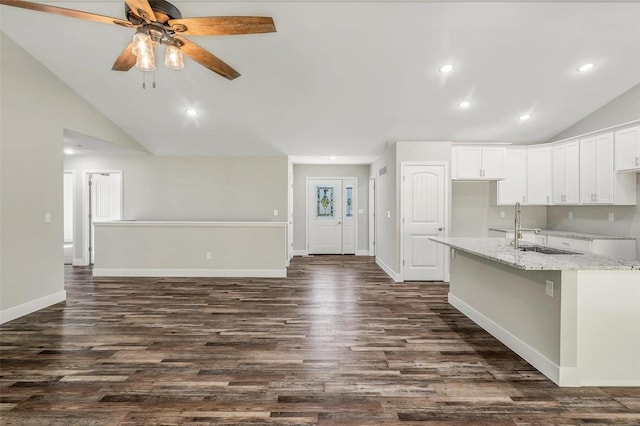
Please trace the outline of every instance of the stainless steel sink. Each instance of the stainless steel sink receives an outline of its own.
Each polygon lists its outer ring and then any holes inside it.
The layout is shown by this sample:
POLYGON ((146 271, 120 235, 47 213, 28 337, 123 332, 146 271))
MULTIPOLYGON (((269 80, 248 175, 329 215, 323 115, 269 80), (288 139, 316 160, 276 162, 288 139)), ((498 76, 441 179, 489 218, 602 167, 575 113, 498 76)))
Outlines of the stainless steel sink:
POLYGON ((544 254, 555 255, 577 255, 582 253, 577 252, 569 251, 561 249, 535 245, 530 246, 520 246, 519 251, 530 251, 544 254))

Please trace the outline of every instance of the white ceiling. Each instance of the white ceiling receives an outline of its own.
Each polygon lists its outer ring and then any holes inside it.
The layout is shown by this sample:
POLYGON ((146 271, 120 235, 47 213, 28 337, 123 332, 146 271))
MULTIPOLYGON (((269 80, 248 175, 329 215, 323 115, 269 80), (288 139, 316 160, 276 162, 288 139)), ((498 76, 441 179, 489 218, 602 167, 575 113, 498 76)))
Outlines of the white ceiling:
MULTIPOLYGON (((229 82, 188 59, 184 70, 174 71, 158 66, 156 89, 141 89, 142 73, 135 69, 125 73, 110 71, 112 63, 133 36, 130 29, 8 7, 0 5, 0 28, 151 152, 160 155, 291 155, 300 157, 374 158, 388 141, 405 140, 498 141, 521 143, 545 141, 640 82, 640 2, 376 2, 322 1, 309 2, 175 1, 184 17, 227 15, 273 16, 278 32, 269 34, 190 38, 236 68, 243 76, 229 82), (579 74, 575 68, 589 60, 597 65, 589 74, 579 74), (439 73, 438 66, 448 62, 455 64, 455 70, 446 76, 439 73), (197 118, 188 118, 183 111, 190 105, 201 110, 197 118), (461 99, 470 99, 472 107, 462 112, 456 105, 461 99), (518 123, 518 115, 531 112, 531 121, 518 123)), ((123 1, 75 1, 45 3, 123 18, 123 1)))

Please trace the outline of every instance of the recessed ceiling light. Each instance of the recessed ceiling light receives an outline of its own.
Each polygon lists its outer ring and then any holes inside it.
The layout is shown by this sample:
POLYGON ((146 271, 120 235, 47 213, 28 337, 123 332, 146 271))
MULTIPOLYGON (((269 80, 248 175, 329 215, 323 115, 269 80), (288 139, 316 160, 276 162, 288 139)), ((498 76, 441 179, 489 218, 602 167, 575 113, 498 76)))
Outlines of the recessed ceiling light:
POLYGON ((74 153, 74 150, 70 148, 66 148, 63 150, 64 154, 70 155, 74 153))
POLYGON ((519 117, 520 122, 521 121, 526 121, 530 119, 531 117, 531 115, 529 114, 524 114, 519 117))
POLYGON ((333 156, 330 156, 331 161, 332 160, 336 160, 337 157, 335 155, 331 155, 333 156))
POLYGON ((466 109, 470 107, 471 103, 468 101, 462 101, 458 103, 458 107, 462 109, 466 109))
POLYGON ((453 66, 452 64, 445 64, 440 67, 439 70, 442 73, 448 73, 452 71, 454 67, 453 66))
POLYGON ((185 111, 186 114, 191 117, 194 117, 198 115, 198 111, 194 108, 186 108, 185 111))
POLYGON ((592 63, 586 63, 582 65, 576 69, 580 72, 586 72, 591 70, 594 66, 594 64, 592 63))

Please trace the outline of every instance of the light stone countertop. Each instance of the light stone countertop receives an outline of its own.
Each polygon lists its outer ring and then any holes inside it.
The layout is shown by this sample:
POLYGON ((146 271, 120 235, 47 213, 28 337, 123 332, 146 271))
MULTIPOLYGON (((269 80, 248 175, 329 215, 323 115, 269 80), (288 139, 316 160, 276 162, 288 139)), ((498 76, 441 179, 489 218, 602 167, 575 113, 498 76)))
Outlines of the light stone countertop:
POLYGON ((631 260, 617 259, 588 253, 572 254, 545 254, 528 251, 515 250, 510 244, 511 240, 504 238, 438 238, 432 237, 431 240, 468 253, 524 270, 636 270, 640 271, 640 262, 631 260))
MULTIPOLYGON (((629 236, 625 237, 600 234, 574 232, 570 231, 552 230, 533 228, 527 228, 523 227, 522 231, 529 231, 538 230, 537 234, 540 235, 568 238, 591 241, 596 240, 634 240, 637 238, 629 236)), ((489 228, 490 231, 506 232, 513 232, 513 228, 493 228, 489 228)))

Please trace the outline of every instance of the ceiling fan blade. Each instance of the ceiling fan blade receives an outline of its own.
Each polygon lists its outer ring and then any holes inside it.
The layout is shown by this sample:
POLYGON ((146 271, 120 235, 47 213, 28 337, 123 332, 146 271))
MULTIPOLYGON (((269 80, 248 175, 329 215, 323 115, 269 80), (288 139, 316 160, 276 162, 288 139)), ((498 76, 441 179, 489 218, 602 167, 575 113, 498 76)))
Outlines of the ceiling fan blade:
POLYGON ((141 18, 147 22, 151 22, 156 21, 156 17, 154 12, 149 3, 148 0, 125 0, 126 3, 130 8, 133 14, 141 18))
POLYGON ((136 61, 136 57, 132 51, 134 43, 132 41, 122 52, 116 60, 113 65, 111 70, 118 71, 127 71, 131 69, 135 65, 136 61))
POLYGON ((185 35, 224 35, 243 34, 266 33, 276 31, 275 25, 271 17, 233 16, 225 16, 223 17, 200 17, 168 20, 168 24, 178 33, 185 35))
POLYGON ((227 64, 203 48, 192 42, 184 38, 177 36, 173 37, 184 44, 181 48, 182 52, 205 67, 218 74, 230 80, 232 80, 240 76, 238 72, 227 64))
POLYGON ((114 24, 126 27, 133 27, 133 25, 128 21, 116 18, 70 9, 19 0, 0 0, 0 4, 26 9, 61 15, 81 19, 93 21, 108 24, 114 24))

